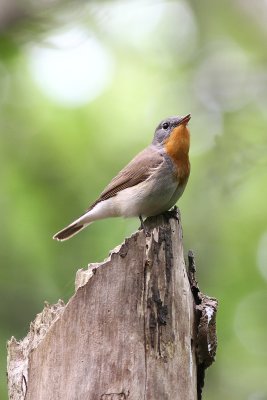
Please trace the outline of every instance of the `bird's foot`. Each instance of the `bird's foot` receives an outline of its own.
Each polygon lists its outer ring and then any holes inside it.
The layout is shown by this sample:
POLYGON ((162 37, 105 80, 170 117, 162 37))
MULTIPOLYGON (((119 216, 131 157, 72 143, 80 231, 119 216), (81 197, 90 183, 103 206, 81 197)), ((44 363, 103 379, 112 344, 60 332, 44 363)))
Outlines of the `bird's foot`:
POLYGON ((179 210, 176 205, 170 210, 166 211, 161 214, 168 220, 171 218, 173 218, 177 220, 178 222, 179 220, 180 213, 179 210))
POLYGON ((140 229, 143 229, 146 237, 150 237, 151 235, 149 231, 147 230, 142 217, 140 214, 139 218, 141 223, 141 227, 138 229, 142 228, 140 229))

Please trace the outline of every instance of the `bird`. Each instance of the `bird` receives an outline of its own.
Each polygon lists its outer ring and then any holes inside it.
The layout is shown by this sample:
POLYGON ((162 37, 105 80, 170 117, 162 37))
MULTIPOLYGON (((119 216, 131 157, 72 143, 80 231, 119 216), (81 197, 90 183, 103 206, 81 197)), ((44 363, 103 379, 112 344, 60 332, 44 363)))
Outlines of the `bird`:
POLYGON ((174 206, 183 193, 189 178, 190 172, 189 150, 190 146, 190 135, 188 124, 191 118, 191 113, 184 116, 172 116, 167 118, 160 122, 155 131, 152 143, 133 158, 111 181, 106 187, 95 202, 78 218, 66 227, 55 234, 52 238, 59 241, 64 241, 75 235, 94 221, 111 217, 139 217, 142 228, 144 228, 143 217, 148 217, 158 215, 167 211, 174 206))

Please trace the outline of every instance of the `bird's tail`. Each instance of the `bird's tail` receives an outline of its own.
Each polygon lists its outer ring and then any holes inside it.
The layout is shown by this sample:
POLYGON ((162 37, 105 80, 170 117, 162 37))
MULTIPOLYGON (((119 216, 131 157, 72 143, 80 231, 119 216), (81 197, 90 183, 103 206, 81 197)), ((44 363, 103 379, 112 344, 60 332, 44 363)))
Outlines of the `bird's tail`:
POLYGON ((53 237, 53 239, 60 241, 64 241, 70 238, 75 235, 80 231, 90 224, 92 222, 82 222, 81 219, 83 218, 79 218, 79 219, 75 221, 63 229, 56 233, 53 237))

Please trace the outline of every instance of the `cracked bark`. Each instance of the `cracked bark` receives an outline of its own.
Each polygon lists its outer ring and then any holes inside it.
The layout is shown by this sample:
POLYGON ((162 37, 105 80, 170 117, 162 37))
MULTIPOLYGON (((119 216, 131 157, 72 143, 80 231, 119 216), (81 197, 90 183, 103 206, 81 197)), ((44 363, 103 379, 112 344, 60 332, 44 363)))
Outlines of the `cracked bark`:
POLYGON ((216 337, 215 318, 217 306, 217 301, 201 294, 195 279, 195 267, 193 255, 189 254, 189 280, 187 274, 184 259, 182 243, 182 231, 178 215, 171 214, 150 218, 145 223, 149 238, 141 230, 134 234, 112 252, 107 260, 102 263, 89 265, 87 270, 78 270, 76 278, 76 292, 66 305, 61 301, 54 305, 46 304, 43 312, 37 315, 26 338, 18 342, 12 337, 8 344, 8 383, 10 400, 99 400, 193 400, 200 399, 204 380, 204 372, 214 359, 216 348, 216 337))

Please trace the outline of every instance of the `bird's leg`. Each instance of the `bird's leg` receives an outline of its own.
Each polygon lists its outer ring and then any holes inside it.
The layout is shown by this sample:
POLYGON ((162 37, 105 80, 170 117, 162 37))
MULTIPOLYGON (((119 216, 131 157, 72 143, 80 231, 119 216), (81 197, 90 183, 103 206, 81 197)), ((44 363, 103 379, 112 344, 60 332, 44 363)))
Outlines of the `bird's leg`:
POLYGON ((139 219, 141 223, 141 228, 143 229, 146 236, 147 237, 151 236, 150 235, 150 234, 147 230, 144 223, 143 219, 141 215, 139 215, 139 219))

